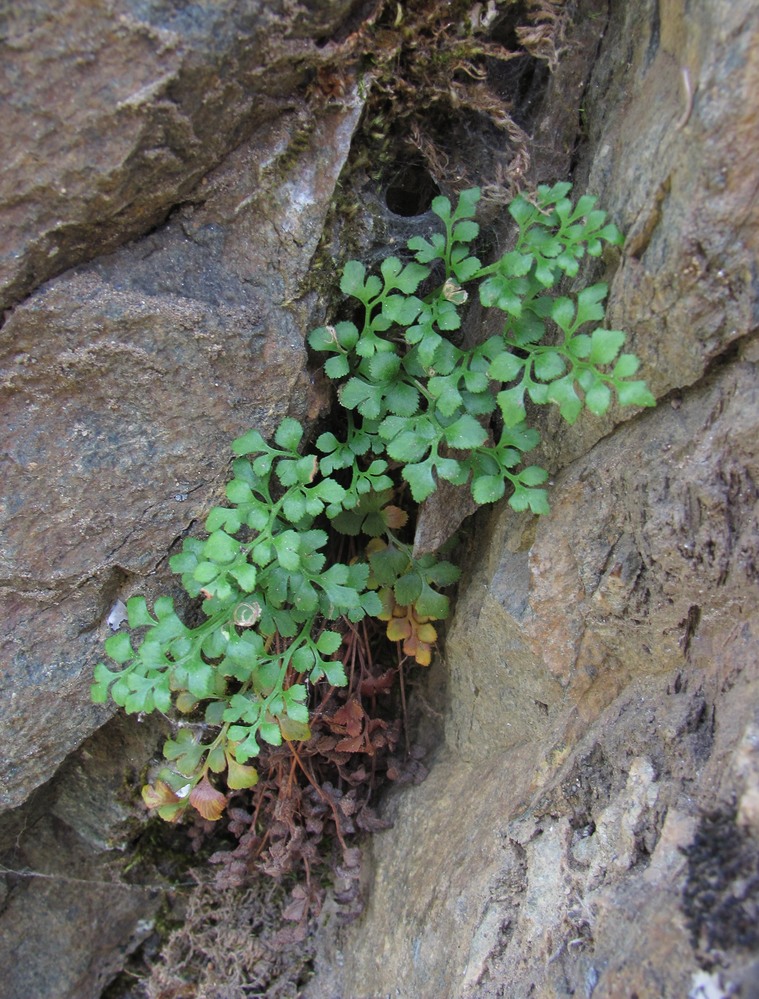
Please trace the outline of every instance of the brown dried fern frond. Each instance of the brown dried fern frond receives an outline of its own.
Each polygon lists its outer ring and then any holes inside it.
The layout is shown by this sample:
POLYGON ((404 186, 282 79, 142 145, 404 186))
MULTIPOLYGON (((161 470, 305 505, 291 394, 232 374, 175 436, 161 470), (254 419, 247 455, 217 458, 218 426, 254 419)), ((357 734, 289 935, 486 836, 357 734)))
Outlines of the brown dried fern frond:
POLYGON ((520 43, 529 54, 546 62, 550 69, 554 71, 561 55, 567 18, 565 0, 529 0, 528 5, 527 18, 530 23, 516 28, 516 35, 520 43))

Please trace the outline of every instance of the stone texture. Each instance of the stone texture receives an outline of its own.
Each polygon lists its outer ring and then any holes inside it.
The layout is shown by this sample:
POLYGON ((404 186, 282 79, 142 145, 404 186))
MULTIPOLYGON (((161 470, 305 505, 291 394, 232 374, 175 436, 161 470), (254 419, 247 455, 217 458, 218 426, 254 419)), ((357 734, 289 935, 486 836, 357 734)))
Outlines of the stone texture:
POLYGON ((0 115, 14 118, 14 159, 3 176, 0 215, 9 255, 1 262, 11 301, 57 272, 8 313, 0 333, 0 408, 6 433, 0 518, 0 600, 4 622, 0 706, 0 901, 0 934, 5 996, 95 999, 152 930, 164 894, 164 875, 145 859, 144 810, 135 800, 147 761, 160 745, 160 730, 131 718, 104 724, 112 710, 90 704, 89 687, 115 602, 138 590, 151 596, 174 585, 166 565, 168 553, 223 495, 232 439, 253 424, 270 434, 284 414, 313 421, 326 403, 325 392, 306 372, 305 333, 320 319, 318 297, 304 286, 362 105, 349 85, 340 101, 306 101, 299 92, 311 58, 327 58, 331 47, 322 44, 349 5, 140 4, 118 18, 108 5, 33 5, 9 14, 3 77, 14 88, 0 115))
POLYGON ((424 786, 397 796, 387 807, 395 828, 374 838, 368 912, 358 927, 348 930, 324 960, 334 978, 317 979, 309 996, 507 997, 591 995, 685 996, 707 971, 722 995, 755 995, 739 984, 751 981, 759 871, 757 728, 759 601, 756 572, 757 492, 746 485, 759 475, 757 373, 753 362, 723 368, 674 410, 667 405, 630 424, 562 472, 553 490, 553 514, 535 526, 507 512, 497 515, 460 598, 442 662, 429 684, 447 682, 446 745, 424 786), (719 862, 728 849, 736 855, 726 874, 719 862))
POLYGON ((356 926, 324 936, 320 971, 306 994, 313 999, 347 995, 359 999, 525 999, 529 997, 756 997, 759 872, 759 714, 759 578, 757 574, 759 430, 756 161, 759 150, 755 99, 759 18, 753 4, 714 1, 696 6, 671 1, 612 5, 604 39, 583 104, 586 132, 576 171, 576 184, 597 194, 630 236, 620 260, 605 260, 593 273, 611 278, 610 323, 627 330, 660 402, 655 411, 612 413, 602 423, 583 418, 571 429, 543 416, 541 457, 554 470, 551 516, 537 520, 502 507, 478 516, 468 537, 467 565, 442 657, 421 683, 418 711, 443 710, 445 736, 425 785, 394 795, 385 807, 395 826, 372 840, 366 914, 356 926))
MULTIPOLYGON (((551 516, 537 521, 501 507, 475 520, 453 621, 440 660, 414 681, 424 740, 435 739, 435 712, 442 712, 444 735, 424 785, 396 793, 385 805, 396 825, 368 846, 367 909, 359 923, 337 932, 325 922, 318 974, 305 993, 313 999, 514 999, 563 996, 715 999, 756 997, 759 875, 759 592, 757 575, 759 428, 756 260, 757 64, 759 16, 750 2, 613 1, 593 77, 562 97, 568 119, 582 105, 585 140, 576 153, 576 183, 594 192, 631 237, 620 259, 603 260, 592 274, 611 278, 610 322, 627 330, 661 403, 655 411, 580 420, 572 429, 544 416, 542 456, 554 473, 551 516)), ((270 429, 283 413, 316 414, 321 398, 304 373, 302 341, 315 304, 298 293, 359 108, 349 100, 314 119, 294 100, 275 122, 268 111, 223 163, 151 234, 49 282, 13 312, 0 335, 13 454, 6 475, 7 617, 15 627, 1 729, 18 769, 6 771, 6 802, 19 802, 102 716, 87 705, 87 681, 114 599, 164 581, 162 556, 221 491, 226 441, 251 422, 270 429)), ((79 757, 2 824, 5 868, 54 874, 53 879, 6 875, 1 929, 13 995, 93 996, 153 918, 153 899, 126 895, 106 938, 97 933, 98 906, 112 905, 117 891, 83 883, 110 879, 113 860, 132 835, 118 803, 120 728, 100 732, 79 757)), ((567 126, 549 161, 560 165, 572 146, 567 126)), ((88 260, 110 236, 82 254, 71 240, 68 262, 88 260)), ((596 2, 579 8, 583 16, 605 14, 596 2)))
POLYGON ((231 0, 180 5, 162 0, 133 0, 119 4, 101 0, 84 5, 76 0, 38 0, 5 6, 0 15, 0 130, 4 167, 0 183, 0 229, 4 234, 0 263, 0 312, 53 274, 142 234, 163 221, 176 203, 187 199, 198 181, 255 128, 278 117, 307 80, 308 68, 329 57, 329 43, 354 5, 351 0, 250 2, 231 0))
POLYGON ((3 424, 8 427, 0 524, 3 538, 0 574, 5 622, 0 754, 7 762, 0 781, 0 803, 14 806, 107 716, 89 703, 88 682, 108 630, 105 620, 115 601, 154 582, 165 586, 167 552, 183 533, 200 522, 224 486, 231 440, 252 425, 270 434, 284 415, 314 419, 325 398, 306 372, 305 334, 318 320, 316 295, 298 290, 307 273, 362 105, 352 94, 317 113, 297 101, 277 121, 261 127, 197 187, 192 204, 180 207, 167 224, 140 240, 48 282, 14 310, 0 332, 3 424))
POLYGON ((578 730, 618 695, 632 678, 690 668, 705 669, 719 649, 724 656, 758 609, 759 524, 755 481, 759 467, 759 389, 755 364, 743 361, 722 369, 674 407, 665 403, 602 442, 558 477, 551 494, 552 515, 536 522, 507 513, 495 518, 492 543, 477 560, 448 636, 446 655, 451 666, 448 741, 468 759, 488 754, 498 745, 522 743, 557 716, 570 710, 578 730))
POLYGON ((23 808, 5 812, 0 819, 0 892, 3 898, 0 919, 0 951, 3 955, 3 995, 10 997, 54 997, 58 999, 96 999, 110 979, 119 971, 128 952, 138 946, 151 931, 168 883, 151 862, 140 855, 144 824, 132 802, 135 778, 144 766, 146 753, 159 749, 162 728, 154 719, 137 726, 132 719, 119 718, 102 728, 81 750, 70 757, 53 780, 37 790, 23 808), (125 876, 124 869, 131 854, 130 871, 125 876))

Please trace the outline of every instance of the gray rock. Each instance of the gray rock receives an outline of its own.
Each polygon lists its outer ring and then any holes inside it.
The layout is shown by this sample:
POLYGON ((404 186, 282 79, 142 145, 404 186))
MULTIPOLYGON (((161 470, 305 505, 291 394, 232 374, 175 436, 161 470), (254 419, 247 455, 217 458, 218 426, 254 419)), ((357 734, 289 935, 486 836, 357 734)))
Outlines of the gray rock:
MULTIPOLYGON (((145 812, 135 807, 135 777, 144 766, 146 752, 158 751, 162 728, 154 719, 139 725, 132 719, 119 718, 104 727, 64 764, 53 780, 36 791, 24 806, 0 816, 0 884, 5 891, 0 923, 0 951, 3 955, 3 995, 10 997, 34 996, 61 999, 95 999, 121 968, 127 955, 152 932, 158 909, 174 896, 166 875, 157 868, 149 848, 139 842, 144 830, 145 812)), ((175 867, 174 879, 188 876, 175 867)))
POLYGON ((444 655, 421 683, 424 699, 444 708, 444 739, 423 786, 395 794, 385 806, 394 828, 373 837, 366 913, 357 925, 323 937, 320 972, 306 991, 309 997, 488 999, 499 997, 754 995, 759 847, 759 777, 756 705, 759 697, 758 482, 759 392, 754 265, 757 249, 756 165, 759 155, 755 87, 759 17, 754 4, 714 1, 687 9, 677 4, 615 4, 583 104, 588 141, 577 168, 578 187, 595 192, 630 236, 620 262, 611 261, 610 325, 626 330, 660 402, 655 411, 614 413, 564 429, 552 415, 544 417, 541 457, 554 472, 550 516, 537 520, 502 507, 476 517, 444 655))
POLYGON ((143 3, 115 21, 106 9, 63 6, 48 20, 41 5, 4 16, 12 22, 6 42, 14 54, 3 66, 15 89, 0 114, 20 115, 15 159, 2 178, 10 200, 0 207, 11 253, 3 273, 12 299, 60 270, 14 308, 0 331, 0 377, 6 444, 0 517, 0 600, 4 622, 0 706, 0 806, 7 809, 0 819, 2 993, 12 998, 95 999, 152 930, 158 909, 174 897, 163 885, 178 872, 157 869, 140 841, 146 814, 138 798, 147 760, 160 748, 161 728, 129 717, 103 726, 113 709, 92 706, 88 687, 105 638, 121 625, 127 596, 174 588, 166 557, 187 531, 199 531, 208 508, 222 499, 233 438, 253 424, 269 435, 285 414, 313 422, 328 396, 306 371, 305 335, 321 318, 316 294, 302 290, 362 105, 349 86, 340 102, 309 104, 296 94, 312 57, 329 55, 312 40, 333 31, 346 4, 302 6, 300 21, 281 5, 228 4, 181 8, 143 3), (31 118, 30 106, 46 100, 45 118, 31 118), (81 75, 65 76, 83 47, 81 75))
POLYGON ((4 144, 0 197, 0 228, 4 235, 0 266, 0 312, 51 276, 140 235, 164 221, 174 205, 188 198, 199 180, 261 125, 278 118, 307 80, 309 69, 330 57, 330 41, 352 7, 350 0, 251 3, 238 0, 182 5, 156 0, 134 0, 119 4, 35 1, 5 6, 0 15, 0 131, 4 144))
POLYGON ((348 94, 340 104, 324 108, 318 117, 298 102, 277 122, 261 127, 197 188, 195 204, 183 207, 162 229, 47 283, 13 311, 0 333, 0 363, 7 442, 0 526, 3 536, 0 574, 5 623, 0 755, 9 761, 0 781, 2 804, 15 805, 108 715, 89 704, 88 685, 115 602, 153 582, 165 585, 167 551, 189 528, 199 526, 212 503, 222 498, 232 439, 252 425, 270 435, 284 415, 313 420, 327 398, 306 371, 305 334, 319 319, 315 294, 298 291, 320 238, 324 218, 360 112, 361 102, 348 94))

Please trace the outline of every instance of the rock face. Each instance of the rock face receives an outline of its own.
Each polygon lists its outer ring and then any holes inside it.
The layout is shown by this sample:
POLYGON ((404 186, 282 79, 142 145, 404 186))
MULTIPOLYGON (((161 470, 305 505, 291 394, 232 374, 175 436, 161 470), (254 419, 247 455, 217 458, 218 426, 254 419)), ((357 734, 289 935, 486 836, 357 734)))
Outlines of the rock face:
POLYGON ((233 0, 180 5, 162 0, 133 0, 116 6, 100 0, 84 5, 76 0, 7 5, 0 15, 3 71, 0 86, 3 140, 8 143, 0 187, 0 228, 4 235, 0 269, 0 311, 52 275, 141 234, 159 223, 225 155, 264 123, 277 119, 303 81, 308 66, 329 56, 329 45, 355 5, 352 0, 248 2, 233 0))
POLYGON ((611 285, 610 324, 629 331, 660 406, 623 423, 621 414, 564 429, 547 417, 542 456, 555 471, 551 515, 539 520, 504 509, 480 516, 442 660, 427 679, 425 700, 444 711, 446 736, 425 785, 395 796, 386 806, 395 828, 374 838, 365 917, 324 945, 322 969, 307 995, 419 999, 557 997, 758 996, 759 800, 759 492, 759 406, 756 261, 759 237, 756 191, 759 16, 753 4, 713 1, 691 8, 672 2, 611 5, 607 30, 584 102, 588 136, 576 170, 576 183, 599 196, 630 236, 611 285))
MULTIPOLYGON (((5 874, 0 891, 0 952, 3 956, 3 995, 10 997, 96 997, 120 970, 127 955, 145 940, 166 897, 163 873, 140 857, 140 824, 125 783, 135 779, 145 765, 145 754, 160 747, 161 726, 151 721, 137 726, 132 719, 117 718, 98 732, 63 764, 53 781, 34 792, 24 807, 6 813, 0 826, 0 856, 5 874), (124 871, 126 850, 131 852, 128 873, 124 871)), ((180 883, 188 877, 175 870, 180 883)))
MULTIPOLYGON (((539 520, 500 507, 475 519, 454 617, 439 661, 417 683, 425 721, 423 738, 438 743, 427 782, 386 802, 394 826, 368 846, 367 909, 360 922, 337 932, 325 924, 311 999, 521 999, 525 996, 757 998, 759 926, 759 398, 757 326, 759 14, 750 0, 587 1, 570 7, 576 19, 535 127, 534 175, 551 181, 573 169, 577 189, 592 191, 629 236, 620 260, 609 260, 609 323, 626 330, 660 403, 656 410, 581 420, 570 429, 546 413, 540 457, 553 471, 552 514, 539 520), (592 75, 583 75, 605 25, 592 75)), ((0 185, 3 416, 7 440, 0 514, 4 638, 0 728, 0 863, 0 940, 8 999, 94 999, 155 921, 163 872, 137 867, 130 886, 123 865, 142 829, 123 794, 161 738, 160 728, 113 720, 70 755, 109 715, 89 704, 89 683, 116 600, 167 588, 166 555, 223 491, 228 441, 251 425, 270 433, 284 414, 315 420, 325 400, 305 368, 304 333, 319 320, 317 296, 302 289, 362 107, 356 88, 333 100, 305 96, 308 73, 331 55, 373 6, 347 2, 127 3, 116 16, 110 5, 33 2, 0 14, 4 50, 0 134, 14 138, 0 185)))
POLYGON ((89 687, 115 602, 139 590, 149 595, 172 584, 166 556, 223 493, 231 440, 253 424, 270 434, 285 414, 313 421, 326 400, 306 370, 304 333, 321 319, 317 296, 302 289, 363 104, 349 81, 339 101, 306 94, 309 75, 350 23, 348 3, 134 3, 114 14, 112 5, 38 2, 7 8, 2 17, 0 134, 13 140, 0 184, 4 324, 0 330, 0 406, 5 433, 0 510, 0 598, 3 619, 0 742, 0 838, 2 908, 0 931, 5 996, 97 997, 131 948, 149 932, 161 897, 138 886, 112 888, 140 831, 133 799, 146 761, 161 743, 148 725, 107 726, 58 772, 59 766, 111 713, 90 703, 89 687))
POLYGON ((4 472, 5 500, 0 511, 5 630, 0 755, 11 762, 0 778, 0 801, 7 806, 19 803, 106 715, 88 703, 87 682, 107 628, 105 620, 115 601, 140 587, 163 564, 170 545, 204 515, 225 477, 229 441, 253 424, 270 433, 286 413, 302 419, 316 416, 321 401, 305 370, 304 331, 313 325, 315 296, 299 294, 361 107, 348 94, 341 106, 325 108, 318 117, 295 99, 276 122, 262 126, 197 187, 192 204, 179 208, 168 223, 153 233, 48 282, 12 311, 0 333, 4 425, 8 428, 4 472))

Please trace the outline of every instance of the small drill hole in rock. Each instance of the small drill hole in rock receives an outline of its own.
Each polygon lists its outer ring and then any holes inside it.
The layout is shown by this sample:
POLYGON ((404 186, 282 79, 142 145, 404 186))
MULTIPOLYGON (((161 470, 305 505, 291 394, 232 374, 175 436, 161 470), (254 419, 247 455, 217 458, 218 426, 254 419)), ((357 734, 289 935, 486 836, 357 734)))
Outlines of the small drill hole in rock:
POLYGON ((425 167, 420 163, 410 163, 399 167, 392 176, 386 192, 386 203, 389 210, 395 214, 405 217, 421 216, 429 210, 433 199, 441 192, 425 167))

